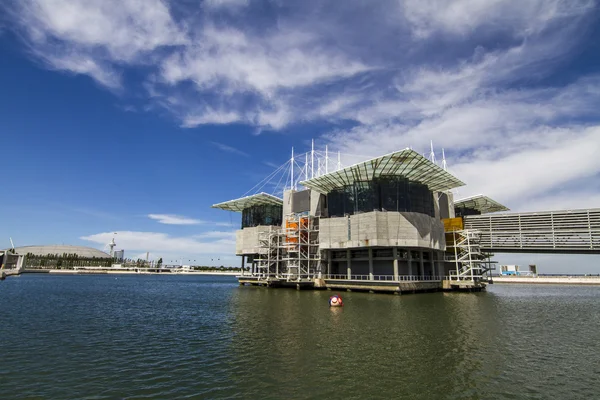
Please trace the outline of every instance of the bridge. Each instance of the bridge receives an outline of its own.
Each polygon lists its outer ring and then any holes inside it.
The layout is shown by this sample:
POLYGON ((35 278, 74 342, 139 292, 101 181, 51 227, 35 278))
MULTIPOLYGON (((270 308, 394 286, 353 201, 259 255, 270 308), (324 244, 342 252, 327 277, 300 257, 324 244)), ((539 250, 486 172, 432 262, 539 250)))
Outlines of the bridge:
POLYGON ((594 209, 568 210, 542 212, 510 213, 471 215, 464 217, 464 229, 478 231, 480 235, 479 245, 482 251, 496 253, 506 252, 515 253, 593 254, 600 254, 600 208, 594 209))

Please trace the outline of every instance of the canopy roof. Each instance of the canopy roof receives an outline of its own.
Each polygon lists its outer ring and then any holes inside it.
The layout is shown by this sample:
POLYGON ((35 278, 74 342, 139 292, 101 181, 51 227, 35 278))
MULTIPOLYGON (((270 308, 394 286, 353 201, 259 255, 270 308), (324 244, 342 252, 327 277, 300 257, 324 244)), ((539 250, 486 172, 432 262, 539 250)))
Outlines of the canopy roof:
POLYGON ((483 214, 501 211, 509 211, 509 208, 493 200, 487 196, 479 194, 480 195, 473 196, 458 200, 454 202, 454 208, 468 208, 476 210, 483 214))
POLYGON ((283 200, 275 196, 263 192, 256 194, 232 200, 216 204, 211 207, 225 210, 230 211, 241 212, 245 209, 258 205, 276 205, 283 206, 283 200))
POLYGON ((465 185, 462 181, 452 175, 414 150, 408 148, 403 150, 378 157, 326 174, 300 182, 304 186, 326 195, 335 189, 361 181, 369 181, 382 176, 401 176, 415 182, 419 182, 428 186, 430 191, 445 191, 457 187, 465 185))

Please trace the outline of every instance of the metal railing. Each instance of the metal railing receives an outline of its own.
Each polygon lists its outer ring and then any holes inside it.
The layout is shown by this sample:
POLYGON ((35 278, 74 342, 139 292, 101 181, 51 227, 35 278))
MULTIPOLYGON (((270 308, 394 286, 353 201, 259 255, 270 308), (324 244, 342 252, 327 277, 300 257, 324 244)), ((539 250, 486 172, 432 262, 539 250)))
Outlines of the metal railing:
POLYGON ((327 275, 323 275, 323 279, 338 280, 370 281, 382 281, 395 282, 418 281, 440 281, 444 278, 442 276, 418 275, 398 275, 398 279, 394 279, 394 275, 356 275, 352 274, 350 277, 346 274, 331 274, 327 275))

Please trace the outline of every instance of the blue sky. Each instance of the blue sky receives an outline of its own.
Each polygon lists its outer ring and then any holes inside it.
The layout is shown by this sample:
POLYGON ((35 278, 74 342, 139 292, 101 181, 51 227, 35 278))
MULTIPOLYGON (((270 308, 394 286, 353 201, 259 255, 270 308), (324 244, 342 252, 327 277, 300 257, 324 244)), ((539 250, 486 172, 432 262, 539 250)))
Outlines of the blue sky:
MULTIPOLYGON (((48 243, 82 244, 102 248, 116 231, 116 242, 132 257, 149 251, 168 260, 182 258, 237 265, 233 252, 234 234, 240 216, 209 208, 214 203, 238 197, 287 159, 292 146, 306 152, 313 137, 318 146, 348 154, 373 156, 410 146, 426 153, 431 139, 438 150, 444 147, 451 172, 468 184, 457 191, 458 198, 483 192, 518 211, 597 207, 600 202, 600 11, 595 0, 488 0, 398 0, 327 2, 318 1, 186 0, 7 0, 0 9, 0 135, 2 139, 4 180, 1 212, 0 241, 13 237, 17 245, 48 243)), ((538 262, 541 271, 598 272, 598 257, 514 256, 498 257, 504 263, 538 262)), ((345 155, 344 163, 358 161, 345 155)))

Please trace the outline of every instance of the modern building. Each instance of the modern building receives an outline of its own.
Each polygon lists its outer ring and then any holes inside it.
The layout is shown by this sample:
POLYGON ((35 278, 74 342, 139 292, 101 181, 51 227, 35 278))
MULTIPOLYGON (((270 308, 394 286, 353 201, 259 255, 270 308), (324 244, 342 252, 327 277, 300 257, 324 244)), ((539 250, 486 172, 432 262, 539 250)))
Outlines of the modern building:
MULTIPOLYGON (((442 282, 451 276, 464 275, 465 263, 456 261, 462 256, 462 238, 453 233, 463 230, 460 215, 482 214, 508 209, 485 196, 478 196, 454 202, 451 190, 465 184, 444 169, 412 149, 398 151, 343 168, 339 165, 331 171, 327 153, 324 160, 315 157, 314 148, 301 166, 291 157, 288 184, 281 198, 263 192, 214 205, 212 207, 242 213, 242 227, 236 234, 236 255, 242 256, 242 266, 250 265, 250 274, 239 277, 241 283, 262 284, 269 286, 323 287, 371 290, 410 291, 441 288, 442 282)), ((469 245, 471 287, 479 287, 489 267, 484 254, 475 255, 476 249, 469 245)))
POLYGON ((120 250, 115 250, 113 254, 114 261, 117 262, 123 262, 125 258, 124 257, 124 250, 122 249, 120 250))
POLYGON ((37 245, 35 246, 27 246, 17 247, 14 249, 15 253, 24 256, 24 262, 23 264, 25 268, 40 268, 44 269, 62 267, 85 266, 103 266, 110 267, 112 263, 113 259, 109 254, 94 248, 81 246, 63 245, 37 245))

